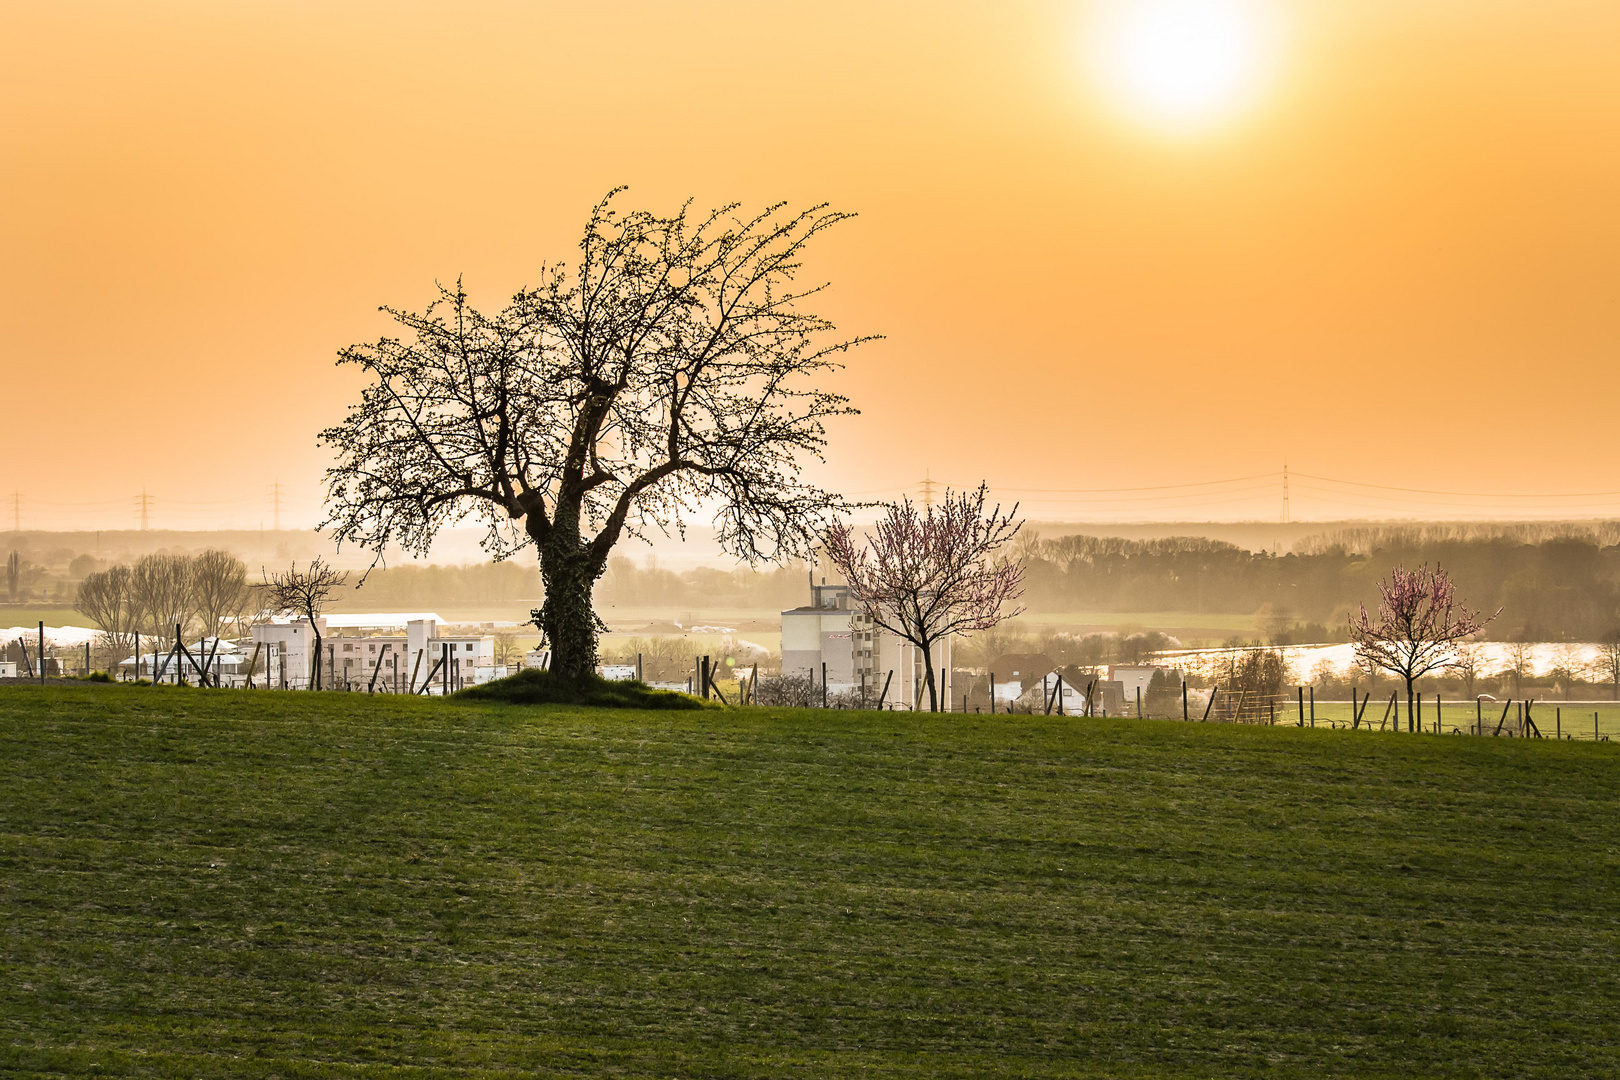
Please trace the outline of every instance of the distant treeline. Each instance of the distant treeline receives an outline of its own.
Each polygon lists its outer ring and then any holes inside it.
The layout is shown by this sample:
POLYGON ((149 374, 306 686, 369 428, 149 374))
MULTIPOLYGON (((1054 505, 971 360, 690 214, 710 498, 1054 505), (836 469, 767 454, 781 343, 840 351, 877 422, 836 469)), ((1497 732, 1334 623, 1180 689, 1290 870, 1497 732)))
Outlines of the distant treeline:
MULTIPOLYGON (((718 607, 781 609, 809 602, 808 569, 802 562, 756 570, 701 567, 678 572, 658 567, 654 561, 641 566, 627 557, 613 557, 594 594, 598 604, 640 607, 711 609, 718 607)), ((538 605, 543 597, 543 585, 534 559, 521 556, 509 561, 458 566, 406 565, 373 570, 358 591, 342 590, 337 607, 353 610, 376 608, 418 608, 506 604, 528 602, 538 605)))
POLYGON ((661 568, 651 561, 640 567, 628 557, 612 557, 607 572, 598 584, 594 594, 597 603, 625 606, 688 607, 700 610, 721 607, 782 610, 809 603, 809 570, 805 563, 794 561, 782 566, 725 570, 703 567, 677 572, 661 568))
POLYGON ((1505 610, 1487 633, 1497 639, 1596 640, 1620 628, 1620 533, 1603 526, 1586 536, 1565 534, 1529 542, 1510 534, 1436 539, 1395 528, 1356 530, 1307 545, 1308 553, 1283 555, 1250 552, 1223 542, 1191 537, 1141 541, 1081 536, 1025 541, 1027 603, 1036 611, 1091 610, 1129 612, 1257 613, 1257 631, 1278 641, 1342 639, 1347 614, 1364 602, 1371 609, 1378 600, 1376 584, 1395 564, 1441 563, 1457 581, 1460 596, 1471 606, 1505 610))
MULTIPOLYGON (((533 559, 518 558, 510 561, 453 566, 439 565, 406 565, 376 569, 370 572, 358 589, 342 589, 334 597, 333 610, 407 609, 429 610, 442 606, 495 605, 532 601, 537 607, 543 594, 539 572, 533 559)), ((350 574, 350 584, 360 580, 361 574, 350 574)))

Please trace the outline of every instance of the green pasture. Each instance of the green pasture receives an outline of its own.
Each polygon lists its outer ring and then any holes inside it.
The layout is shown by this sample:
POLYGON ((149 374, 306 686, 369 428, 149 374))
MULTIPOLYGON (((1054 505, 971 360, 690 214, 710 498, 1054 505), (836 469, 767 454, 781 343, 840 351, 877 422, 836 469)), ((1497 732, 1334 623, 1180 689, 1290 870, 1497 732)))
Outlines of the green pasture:
POLYGON ((379 696, 85 685, 0 688, 0 1075, 310 1078, 319 1077, 1587 1077, 1620 1075, 1620 849, 1620 745, 1121 720, 770 710, 646 714, 379 696))
MULTIPOLYGON (((1536 699, 1532 707, 1532 721, 1544 738, 1593 741, 1594 737, 1620 740, 1620 702, 1578 703, 1536 699)), ((1432 695, 1426 693, 1419 718, 1425 731, 1433 734, 1437 720, 1444 735, 1472 734, 1479 724, 1488 735, 1500 726, 1511 726, 1517 711, 1508 709, 1508 724, 1502 725, 1505 701, 1482 701, 1477 708, 1472 700, 1447 701, 1443 696, 1437 718, 1432 695)), ((1317 728, 1348 728, 1352 726, 1352 706, 1348 699, 1341 701, 1317 701, 1313 708, 1307 699, 1304 714, 1304 724, 1309 727, 1313 714, 1317 728)), ((1388 692, 1375 696, 1362 710, 1360 730, 1392 731, 1397 711, 1390 707, 1388 692)), ((1276 709, 1278 726, 1300 726, 1301 715, 1296 696, 1276 709)), ((1399 702, 1400 727, 1403 732, 1408 728, 1404 695, 1399 702)), ((1203 707, 1193 704, 1189 710, 1192 719, 1199 720, 1203 707)), ((1181 719, 1179 702, 1163 714, 1181 719)))
MULTIPOLYGON (((26 605, 10 606, 0 606, 0 627, 13 627, 36 628, 38 623, 42 621, 48 626, 76 625, 81 626, 91 625, 86 616, 71 607, 43 605, 26 605)), ((29 648, 33 649, 33 641, 29 640, 29 648)))

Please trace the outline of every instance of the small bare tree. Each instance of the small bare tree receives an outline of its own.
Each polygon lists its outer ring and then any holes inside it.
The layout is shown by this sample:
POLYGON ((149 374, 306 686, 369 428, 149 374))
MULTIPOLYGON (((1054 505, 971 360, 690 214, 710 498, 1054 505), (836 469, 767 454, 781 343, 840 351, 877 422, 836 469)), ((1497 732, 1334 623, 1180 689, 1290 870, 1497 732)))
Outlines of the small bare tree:
POLYGON ((307 571, 299 572, 295 561, 288 571, 271 575, 264 572, 264 580, 255 587, 261 590, 265 598, 265 607, 276 612, 294 612, 309 621, 313 638, 313 661, 310 666, 310 689, 319 689, 322 663, 322 639, 318 620, 332 593, 347 582, 347 572, 338 572, 317 556, 309 565, 307 571))
POLYGON ((1501 673, 1504 678, 1511 681, 1513 686, 1513 693, 1516 697, 1521 694, 1524 681, 1535 674, 1533 652, 1531 644, 1524 641, 1515 641, 1506 645, 1506 665, 1501 673))
POLYGON ((1604 637, 1599 644, 1593 673, 1610 682, 1612 687, 1612 695, 1615 700, 1620 701, 1620 629, 1616 629, 1604 637))
POLYGON ((519 665, 525 650, 520 642, 517 633, 502 631, 494 635, 494 661, 496 665, 512 668, 519 665))
POLYGON ((245 607, 250 588, 247 579, 247 569, 240 559, 223 550, 213 549, 204 552, 192 561, 193 594, 195 607, 204 636, 218 637, 226 624, 238 618, 245 607))
POLYGON ((1458 643, 1483 629, 1500 611, 1485 619, 1458 603, 1453 582, 1439 564, 1431 571, 1426 564, 1412 571, 1395 566, 1388 581, 1380 581, 1381 605, 1376 623, 1364 607, 1348 622, 1357 657, 1370 668, 1380 668, 1402 678, 1406 686, 1408 731, 1415 731, 1414 686, 1417 679, 1455 664, 1458 643))
POLYGON ((1022 610, 1002 611, 1022 594, 1023 564, 1015 559, 997 558, 997 552, 1017 535, 1021 523, 1015 520, 1017 507, 1002 515, 999 505, 985 513, 986 485, 973 492, 954 494, 948 490, 940 504, 921 512, 909 499, 886 506, 865 546, 859 546, 849 525, 839 522, 828 531, 825 548, 831 561, 848 582, 852 595, 872 622, 916 646, 922 653, 931 712, 940 709, 932 650, 947 635, 987 630, 1022 610))
POLYGON ((1481 667, 1483 660, 1483 650, 1479 642, 1468 640, 1457 643, 1455 650, 1455 659, 1451 667, 1464 683, 1466 695, 1475 698, 1477 681, 1481 673, 1481 667))
POLYGON ((134 649, 136 634, 140 628, 143 615, 133 588, 131 568, 120 565, 87 575, 78 588, 76 606, 102 633, 101 645, 111 654, 111 664, 115 665, 134 649))

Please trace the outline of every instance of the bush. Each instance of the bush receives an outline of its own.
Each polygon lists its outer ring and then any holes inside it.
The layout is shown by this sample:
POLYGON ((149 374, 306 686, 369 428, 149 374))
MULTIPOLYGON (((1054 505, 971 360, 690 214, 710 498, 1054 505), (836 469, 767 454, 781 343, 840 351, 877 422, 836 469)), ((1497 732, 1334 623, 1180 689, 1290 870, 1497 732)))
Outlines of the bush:
POLYGON ((614 708, 669 710, 689 710, 722 707, 716 702, 705 702, 698 698, 679 692, 651 688, 639 681, 610 681, 593 674, 575 679, 553 672, 529 668, 512 676, 462 690, 451 696, 458 699, 527 705, 540 704, 559 704, 614 708))
POLYGON ((105 671, 94 671, 84 677, 85 680, 93 682, 110 683, 114 681, 111 675, 105 671))

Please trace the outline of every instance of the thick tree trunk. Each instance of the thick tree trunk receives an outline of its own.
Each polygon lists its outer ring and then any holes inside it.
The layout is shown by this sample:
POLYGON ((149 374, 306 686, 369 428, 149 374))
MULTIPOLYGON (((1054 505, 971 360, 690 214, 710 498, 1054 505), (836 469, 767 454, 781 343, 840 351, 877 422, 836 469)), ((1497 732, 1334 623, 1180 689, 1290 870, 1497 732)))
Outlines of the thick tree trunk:
POLYGON ((930 712, 938 712, 938 695, 942 688, 937 688, 932 662, 931 643, 925 639, 921 644, 926 673, 925 684, 928 689, 930 712))
POLYGON ((311 627, 314 638, 314 653, 309 675, 309 690, 319 690, 323 655, 322 636, 314 630, 314 622, 312 618, 311 627))
POLYGON ((540 567, 545 589, 544 605, 534 614, 551 652, 551 669, 567 676, 577 677, 594 673, 597 661, 597 645, 601 626, 592 606, 592 589, 605 568, 581 539, 576 518, 559 515, 540 547, 540 567))
POLYGON ((1407 717, 1408 733, 1417 733, 1414 705, 1414 685, 1412 679, 1406 678, 1407 717))

